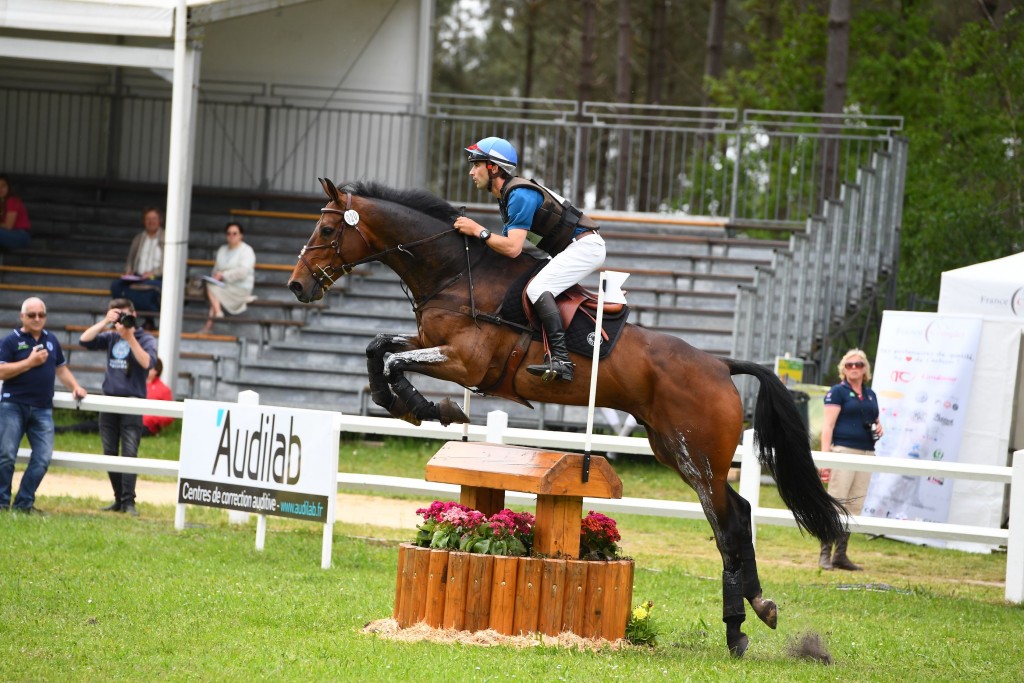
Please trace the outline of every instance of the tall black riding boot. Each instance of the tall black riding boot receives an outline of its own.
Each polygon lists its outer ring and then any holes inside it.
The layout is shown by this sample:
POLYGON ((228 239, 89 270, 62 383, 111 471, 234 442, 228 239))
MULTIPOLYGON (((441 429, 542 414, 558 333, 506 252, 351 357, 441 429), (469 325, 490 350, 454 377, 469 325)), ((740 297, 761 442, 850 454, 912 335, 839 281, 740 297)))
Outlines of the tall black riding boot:
POLYGON ((543 292, 534 304, 535 309, 546 333, 550 352, 549 363, 528 366, 527 371, 534 375, 541 376, 544 381, 551 381, 557 379, 568 382, 572 382, 575 366, 569 360, 561 318, 554 296, 549 292, 543 292))

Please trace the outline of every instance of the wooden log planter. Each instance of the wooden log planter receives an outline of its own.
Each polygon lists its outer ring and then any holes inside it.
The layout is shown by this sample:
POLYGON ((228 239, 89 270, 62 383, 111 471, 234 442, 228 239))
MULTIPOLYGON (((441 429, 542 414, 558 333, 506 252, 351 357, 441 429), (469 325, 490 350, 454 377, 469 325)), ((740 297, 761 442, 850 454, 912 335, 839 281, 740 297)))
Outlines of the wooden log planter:
POLYGON ((475 631, 490 629, 506 635, 537 633, 554 636, 567 631, 586 638, 602 638, 612 641, 623 637, 631 608, 634 563, 630 560, 590 561, 497 556, 421 548, 406 542, 399 549, 394 616, 400 628, 406 628, 422 622, 431 627, 475 631))
POLYGON ((461 484, 460 502, 489 516, 503 508, 506 489, 534 493, 538 496, 534 534, 535 551, 555 559, 495 556, 425 548, 409 543, 400 545, 393 617, 402 629, 422 622, 432 627, 476 631, 491 629, 506 635, 538 633, 554 636, 567 631, 586 638, 622 639, 631 609, 634 566, 632 560, 606 561, 584 561, 573 559, 578 555, 583 497, 621 498, 621 482, 603 456, 592 456, 589 482, 582 483, 582 455, 489 444, 449 442, 427 463, 427 480, 461 484))

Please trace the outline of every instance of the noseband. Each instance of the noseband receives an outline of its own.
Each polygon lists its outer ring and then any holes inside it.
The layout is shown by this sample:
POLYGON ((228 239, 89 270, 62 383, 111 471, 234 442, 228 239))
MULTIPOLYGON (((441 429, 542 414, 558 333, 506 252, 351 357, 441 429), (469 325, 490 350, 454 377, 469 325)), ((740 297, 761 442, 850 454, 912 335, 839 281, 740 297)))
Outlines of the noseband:
POLYGON ((326 206, 321 209, 321 217, 317 224, 318 231, 322 223, 324 214, 336 214, 344 217, 336 238, 329 243, 311 246, 307 243, 299 253, 299 260, 305 267, 316 284, 326 292, 336 281, 339 275, 349 275, 356 266, 378 260, 390 253, 397 251, 413 256, 410 248, 435 240, 452 232, 459 232, 454 228, 405 244, 400 244, 369 255, 359 260, 343 263, 339 266, 334 265, 335 261, 345 261, 341 251, 341 246, 347 226, 354 229, 368 249, 372 249, 369 241, 359 226, 361 219, 356 211, 351 209, 352 193, 347 193, 346 210, 342 210, 326 206), (315 268, 306 257, 306 253, 317 249, 333 249, 334 253, 326 267, 319 265, 315 268))

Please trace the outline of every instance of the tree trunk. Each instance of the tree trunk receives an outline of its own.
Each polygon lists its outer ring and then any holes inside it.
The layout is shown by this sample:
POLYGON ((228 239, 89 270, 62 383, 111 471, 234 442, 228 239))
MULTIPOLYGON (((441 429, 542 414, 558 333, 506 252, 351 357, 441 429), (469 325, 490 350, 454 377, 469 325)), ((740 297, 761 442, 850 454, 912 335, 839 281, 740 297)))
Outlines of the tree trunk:
MULTIPOLYGON (((850 0, 831 0, 828 23, 828 44, 825 77, 824 114, 842 114, 845 101, 848 67, 850 21, 851 17, 850 0)), ((821 200, 838 196, 841 179, 838 174, 840 141, 837 137, 843 132, 840 120, 829 117, 823 129, 827 136, 822 143, 821 153, 822 183, 821 200)))
POLYGON ((594 67, 596 60, 595 46, 597 39, 596 22, 597 0, 582 0, 583 17, 581 37, 581 57, 578 90, 578 120, 581 124, 578 129, 577 142, 579 152, 575 157, 577 163, 574 169, 574 203, 579 207, 583 205, 586 187, 586 174, 589 140, 589 129, 583 126, 583 104, 591 100, 594 86, 594 67))
POLYGON ((727 0, 713 0, 711 4, 706 45, 705 70, 705 78, 702 89, 702 106, 710 106, 709 80, 721 79, 724 72, 723 49, 727 0))
MULTIPOLYGON (((665 47, 665 32, 668 0, 652 0, 650 39, 650 54, 647 78, 647 103, 652 104, 661 104, 666 60, 665 47)), ((657 201, 650 197, 650 187, 653 170, 653 134, 649 131, 644 131, 638 164, 639 176, 639 184, 637 202, 637 211, 649 211, 652 206, 657 206, 657 201)))
MULTIPOLYGON (((633 49, 631 11, 631 0, 618 0, 618 12, 617 27, 618 31, 617 50, 616 101, 625 104, 632 103, 632 73, 633 49)), ((631 131, 624 127, 618 130, 618 152, 616 161, 615 190, 613 208, 617 210, 628 210, 628 184, 631 152, 631 131)))

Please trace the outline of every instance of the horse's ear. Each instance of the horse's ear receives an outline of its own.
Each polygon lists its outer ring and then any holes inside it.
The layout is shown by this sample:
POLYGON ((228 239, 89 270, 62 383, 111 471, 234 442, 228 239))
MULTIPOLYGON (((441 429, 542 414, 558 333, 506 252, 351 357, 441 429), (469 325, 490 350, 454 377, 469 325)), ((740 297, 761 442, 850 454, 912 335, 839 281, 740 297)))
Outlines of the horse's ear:
POLYGON ((326 178, 318 178, 324 191, 333 202, 340 205, 339 192, 338 190, 331 180, 326 178))

